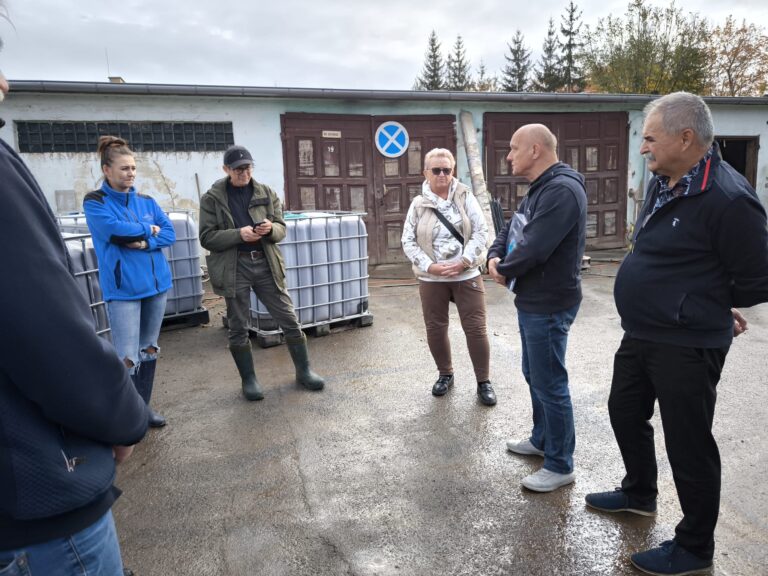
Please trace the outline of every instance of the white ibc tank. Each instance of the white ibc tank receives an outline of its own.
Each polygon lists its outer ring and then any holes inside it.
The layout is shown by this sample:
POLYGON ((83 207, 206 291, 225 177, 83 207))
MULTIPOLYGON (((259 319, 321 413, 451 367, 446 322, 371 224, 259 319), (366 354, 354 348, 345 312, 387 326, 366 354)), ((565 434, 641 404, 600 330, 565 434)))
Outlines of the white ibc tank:
POLYGON ((62 233, 72 264, 72 270, 79 288, 89 303, 97 334, 111 341, 109 320, 99 281, 98 264, 94 247, 90 236, 85 234, 62 233))
POLYGON ((343 216, 341 220, 341 234, 343 239, 342 248, 342 274, 344 279, 342 292, 343 302, 343 315, 348 316, 367 312, 368 304, 367 244, 367 235, 364 222, 359 216, 343 216))
POLYGON ((90 234, 90 231, 88 227, 84 213, 73 213, 71 214, 61 214, 56 217, 60 231, 72 234, 90 234))
POLYGON ((330 318, 340 318, 344 315, 343 308, 343 283, 344 279, 342 262, 344 249, 341 230, 341 218, 331 218, 327 220, 328 251, 329 291, 330 313, 330 318))
POLYGON ((311 258, 310 262, 311 284, 313 291, 313 299, 314 305, 310 314, 306 314, 309 323, 317 323, 331 320, 329 301, 329 236, 328 223, 331 218, 326 215, 315 216, 310 214, 310 238, 311 258))
MULTIPOLYGON (((280 245, 286 265, 286 278, 289 292, 300 323, 306 327, 357 316, 367 312, 368 300, 367 265, 367 233, 360 214, 346 213, 305 212, 301 213, 286 213, 286 238, 280 245)), ((270 331, 278 328, 263 304, 251 293, 251 316, 255 330, 270 331)))
POLYGON ((165 316, 177 315, 195 311, 202 308, 202 297, 204 293, 202 283, 202 273, 200 265, 200 251, 197 226, 189 213, 184 211, 168 212, 168 217, 173 225, 176 236, 176 242, 172 245, 162 249, 171 269, 173 284, 168 293, 165 316))

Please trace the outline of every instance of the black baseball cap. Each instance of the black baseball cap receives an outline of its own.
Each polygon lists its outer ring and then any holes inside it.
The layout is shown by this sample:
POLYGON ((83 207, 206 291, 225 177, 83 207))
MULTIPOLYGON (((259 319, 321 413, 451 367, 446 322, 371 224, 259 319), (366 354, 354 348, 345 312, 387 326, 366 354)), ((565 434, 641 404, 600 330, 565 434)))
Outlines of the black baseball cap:
POLYGON ((224 156, 224 165, 232 169, 239 167, 246 164, 253 164, 253 159, 249 151, 245 147, 237 145, 233 145, 226 150, 224 156))

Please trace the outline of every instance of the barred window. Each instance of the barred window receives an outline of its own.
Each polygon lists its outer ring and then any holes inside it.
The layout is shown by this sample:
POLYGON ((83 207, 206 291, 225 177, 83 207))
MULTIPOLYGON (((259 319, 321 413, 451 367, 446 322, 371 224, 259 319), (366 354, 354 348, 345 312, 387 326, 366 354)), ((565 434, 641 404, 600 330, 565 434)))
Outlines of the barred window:
POLYGON ((127 140, 131 148, 138 152, 186 152, 223 151, 234 143, 232 122, 93 122, 79 121, 65 122, 19 121, 16 125, 20 153, 81 152, 95 152, 99 135, 113 135, 127 140))

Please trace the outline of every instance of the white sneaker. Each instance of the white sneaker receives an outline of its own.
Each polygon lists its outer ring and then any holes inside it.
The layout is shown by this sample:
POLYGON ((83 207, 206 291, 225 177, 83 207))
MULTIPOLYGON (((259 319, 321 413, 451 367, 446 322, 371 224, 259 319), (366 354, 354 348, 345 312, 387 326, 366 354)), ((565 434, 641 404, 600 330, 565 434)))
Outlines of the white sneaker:
POLYGON ((538 492, 550 492, 558 488, 571 483, 575 481, 575 472, 564 474, 558 473, 542 468, 540 470, 524 478, 520 483, 527 489, 538 492))
POLYGON ((530 438, 523 441, 517 442, 513 440, 508 440, 506 444, 508 451, 518 454, 525 455, 534 455, 544 457, 545 454, 543 450, 538 449, 530 442, 530 438))

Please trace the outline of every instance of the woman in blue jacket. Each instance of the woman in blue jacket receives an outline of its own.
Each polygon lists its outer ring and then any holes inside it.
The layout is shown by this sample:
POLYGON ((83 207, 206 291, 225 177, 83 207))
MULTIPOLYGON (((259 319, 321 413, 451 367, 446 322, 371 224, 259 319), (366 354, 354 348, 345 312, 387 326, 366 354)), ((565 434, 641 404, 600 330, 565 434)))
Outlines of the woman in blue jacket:
MULTIPOLYGON (((101 136, 97 150, 100 156, 104 180, 101 188, 86 195, 84 205, 87 223, 92 236, 99 264, 99 277, 110 320, 113 343, 120 357, 129 369, 138 392, 149 406, 153 385, 159 347, 157 342, 165 310, 167 291, 173 285, 169 266, 161 249, 176 242, 174 228, 168 217, 151 197, 137 192, 134 186, 136 171, 135 158, 126 141, 113 136, 101 136)), ((150 427, 161 427, 167 423, 163 417, 150 410, 150 427)))

